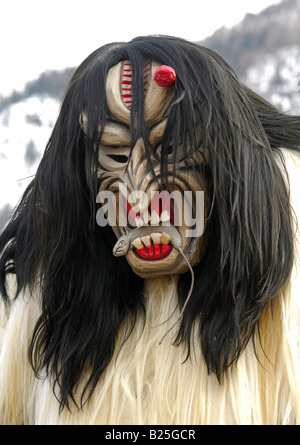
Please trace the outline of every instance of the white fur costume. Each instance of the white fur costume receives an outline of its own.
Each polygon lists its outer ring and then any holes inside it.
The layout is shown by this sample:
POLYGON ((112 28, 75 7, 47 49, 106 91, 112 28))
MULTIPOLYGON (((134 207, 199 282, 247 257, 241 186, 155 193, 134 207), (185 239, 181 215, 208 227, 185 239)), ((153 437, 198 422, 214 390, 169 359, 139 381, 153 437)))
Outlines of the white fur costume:
MULTIPOLYGON (((251 341, 236 364, 227 371, 224 381, 221 385, 214 374, 209 375, 198 344, 186 363, 184 346, 175 347, 171 344, 176 334, 175 328, 159 346, 159 341, 175 318, 174 309, 176 305, 176 277, 159 278, 145 282, 145 288, 147 316, 145 328, 142 332, 143 320, 138 320, 131 336, 118 355, 118 350, 123 338, 122 331, 119 336, 113 359, 100 380, 89 402, 80 411, 71 403, 71 412, 66 408, 59 414, 59 404, 54 396, 49 378, 39 380, 35 377, 28 360, 28 348, 34 326, 39 315, 39 298, 38 290, 32 299, 23 294, 13 303, 9 316, 2 307, 1 315, 0 398, 0 423, 8 424, 192 424, 300 424, 300 397, 299 336, 300 306, 300 276, 295 263, 290 282, 281 294, 275 297, 273 307, 268 306, 262 316, 260 333, 263 350, 256 338, 256 355, 251 341)), ((290 182, 291 202, 299 223, 300 207, 300 155, 285 151, 286 164, 290 182)), ((296 252, 300 253, 298 239, 296 252)))

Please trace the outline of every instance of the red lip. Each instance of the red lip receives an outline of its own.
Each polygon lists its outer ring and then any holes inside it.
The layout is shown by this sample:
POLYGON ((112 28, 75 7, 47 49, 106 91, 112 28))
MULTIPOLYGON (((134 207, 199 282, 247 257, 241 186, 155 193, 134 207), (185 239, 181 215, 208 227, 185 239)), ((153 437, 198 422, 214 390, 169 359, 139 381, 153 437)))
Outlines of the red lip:
POLYGON ((143 248, 138 249, 134 249, 135 254, 139 257, 145 260, 151 261, 152 260, 160 260, 165 258, 171 253, 172 249, 173 246, 169 244, 151 244, 153 245, 143 247, 143 248))

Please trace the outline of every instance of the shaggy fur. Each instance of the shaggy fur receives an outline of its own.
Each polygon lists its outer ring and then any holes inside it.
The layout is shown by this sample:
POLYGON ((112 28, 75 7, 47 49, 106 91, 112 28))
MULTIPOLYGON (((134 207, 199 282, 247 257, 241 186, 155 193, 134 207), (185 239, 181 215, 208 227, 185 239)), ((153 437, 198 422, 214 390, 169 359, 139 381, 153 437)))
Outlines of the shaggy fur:
POLYGON ((76 71, 68 87, 59 116, 36 175, 0 239, 0 275, 5 313, 11 312, 7 323, 3 312, 4 333, 0 373, 0 413, 4 423, 299 423, 299 359, 297 350, 299 302, 296 271, 295 222, 300 210, 297 200, 299 164, 300 118, 283 114, 240 83, 233 71, 221 57, 207 48, 169 37, 150 37, 105 46, 91 54, 76 71), (161 158, 161 188, 173 179, 166 175, 170 142, 175 175, 178 158, 185 157, 186 167, 197 172, 209 206, 206 233, 207 253, 195 268, 195 287, 172 345, 169 338, 157 346, 177 303, 182 308, 191 274, 145 282, 133 273, 124 258, 114 258, 111 253, 115 238, 110 228, 96 226, 97 150, 102 130, 109 113, 105 97, 105 81, 107 70, 121 60, 130 60, 133 68, 132 147, 139 136, 143 138, 150 169, 151 167, 149 136, 143 119, 143 63, 150 58, 173 67, 177 74, 174 99, 170 107, 161 158), (196 165, 191 155, 194 151, 203 152, 203 147, 209 151, 209 160, 196 165), (84 109, 89 117, 87 136, 82 132, 79 117, 84 109), (16 292, 8 292, 8 278, 13 274, 17 280, 16 292))

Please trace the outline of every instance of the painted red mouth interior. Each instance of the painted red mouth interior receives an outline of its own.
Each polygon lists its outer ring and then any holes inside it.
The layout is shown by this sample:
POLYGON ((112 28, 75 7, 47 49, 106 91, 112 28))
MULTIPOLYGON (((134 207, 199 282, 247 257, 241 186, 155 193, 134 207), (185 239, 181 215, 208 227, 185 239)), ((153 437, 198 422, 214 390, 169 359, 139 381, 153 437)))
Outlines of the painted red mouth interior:
POLYGON ((145 260, 158 260, 166 258, 171 252, 173 246, 169 244, 151 244, 150 246, 146 246, 142 248, 138 249, 134 249, 135 254, 139 257, 145 260))

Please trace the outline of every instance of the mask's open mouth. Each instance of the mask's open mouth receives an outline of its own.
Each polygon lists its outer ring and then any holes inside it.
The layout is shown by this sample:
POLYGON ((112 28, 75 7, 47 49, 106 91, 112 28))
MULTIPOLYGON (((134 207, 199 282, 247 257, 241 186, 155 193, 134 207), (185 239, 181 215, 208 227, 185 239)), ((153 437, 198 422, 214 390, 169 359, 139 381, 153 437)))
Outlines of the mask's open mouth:
POLYGON ((113 256, 120 256, 125 255, 132 249, 137 258, 148 261, 161 260, 167 257, 171 252, 173 248, 178 250, 182 248, 182 238, 177 228, 173 225, 174 221, 174 214, 173 209, 170 205, 166 209, 166 201, 161 202, 157 199, 154 206, 152 201, 151 206, 142 212, 135 213, 127 201, 128 222, 127 229, 123 229, 123 234, 118 240, 113 249, 113 256))
MULTIPOLYGON (((153 227, 153 231, 150 235, 139 238, 133 241, 133 251, 136 255, 139 258, 150 261, 155 260, 160 260, 166 258, 171 252, 173 247, 170 243, 171 239, 166 233, 155 233, 155 227, 153 227)), ((153 222, 160 225, 164 221, 169 221, 169 225, 174 223, 174 213, 173 204, 168 200, 159 198, 159 194, 161 191, 160 189, 154 196, 146 212, 147 216, 146 217, 146 223, 153 222)), ((128 221, 132 223, 132 219, 133 217, 138 227, 140 222, 145 223, 145 217, 140 212, 136 213, 132 211, 130 204, 127 201, 127 211, 129 216, 128 221)))
POLYGON ((170 240, 164 240, 166 233, 154 233, 149 236, 143 237, 139 241, 135 240, 133 243, 134 247, 133 250, 137 257, 141 258, 141 259, 150 261, 153 260, 160 260, 165 258, 171 253, 173 246, 166 241, 170 240), (141 248, 140 243, 145 244, 141 248))

